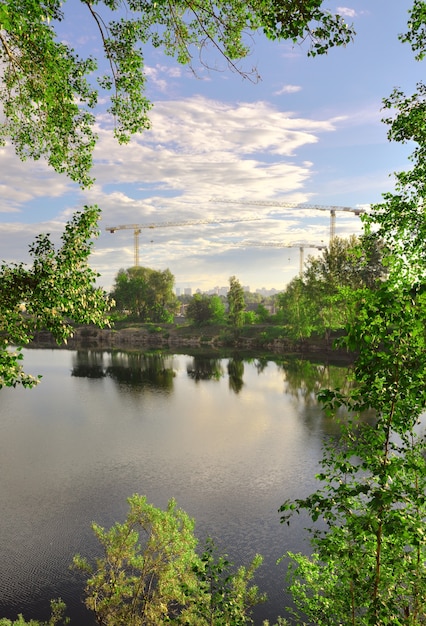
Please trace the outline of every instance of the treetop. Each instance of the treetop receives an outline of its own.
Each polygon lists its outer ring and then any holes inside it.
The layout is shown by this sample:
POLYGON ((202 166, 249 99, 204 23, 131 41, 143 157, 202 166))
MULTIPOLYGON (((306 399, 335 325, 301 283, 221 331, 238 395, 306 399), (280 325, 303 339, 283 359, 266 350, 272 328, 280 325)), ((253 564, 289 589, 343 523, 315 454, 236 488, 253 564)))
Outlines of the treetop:
POLYGON ((309 55, 325 54, 331 47, 348 44, 355 34, 341 15, 329 13, 321 8, 322 0, 291 0, 285 3, 274 0, 252 0, 249 4, 238 0, 219 0, 213 5, 202 0, 195 4, 182 0, 152 2, 145 0, 112 0, 80 1, 87 9, 87 19, 92 20, 99 42, 100 53, 98 58, 84 58, 80 52, 58 38, 58 24, 66 20, 65 3, 58 0, 4 0, 0 6, 0 60, 3 66, 3 79, 0 89, 0 101, 3 107, 4 120, 0 123, 0 145, 10 141, 21 159, 44 157, 55 170, 65 174, 82 186, 89 186, 93 181, 90 175, 93 150, 97 140, 95 129, 96 113, 101 94, 109 102, 107 112, 114 119, 114 133, 119 143, 127 143, 133 134, 142 132, 150 127, 149 112, 153 104, 145 95, 147 78, 143 51, 146 46, 158 48, 178 62, 193 67, 193 58, 209 68, 209 58, 219 52, 226 60, 229 67, 245 77, 253 76, 252 72, 244 72, 237 63, 250 52, 248 34, 261 31, 269 39, 284 39, 296 42, 309 41, 309 55))

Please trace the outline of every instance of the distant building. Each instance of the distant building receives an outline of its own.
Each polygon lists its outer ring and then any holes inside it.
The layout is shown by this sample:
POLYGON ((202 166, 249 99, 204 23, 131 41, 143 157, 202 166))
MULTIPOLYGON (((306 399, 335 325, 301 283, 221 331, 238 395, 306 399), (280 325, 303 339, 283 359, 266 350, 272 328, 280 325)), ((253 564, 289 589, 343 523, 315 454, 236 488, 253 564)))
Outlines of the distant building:
MULTIPOLYGON (((199 288, 195 289, 194 293, 200 294, 213 295, 217 295, 221 297, 226 297, 229 291, 229 285, 223 286, 219 286, 217 285, 212 288, 208 289, 201 289, 199 288)), ((251 292, 250 287, 246 285, 242 287, 244 292, 250 293, 255 293, 259 294, 263 297, 273 296, 274 295, 282 292, 284 290, 280 290, 273 288, 268 289, 267 287, 258 288, 253 292, 251 292)), ((193 290, 191 287, 182 288, 178 287, 176 289, 176 296, 183 295, 192 296, 193 290)))
POLYGON ((268 289, 264 287, 256 289, 256 293, 257 293, 265 297, 274 295, 278 293, 280 293, 280 291, 274 288, 268 289))

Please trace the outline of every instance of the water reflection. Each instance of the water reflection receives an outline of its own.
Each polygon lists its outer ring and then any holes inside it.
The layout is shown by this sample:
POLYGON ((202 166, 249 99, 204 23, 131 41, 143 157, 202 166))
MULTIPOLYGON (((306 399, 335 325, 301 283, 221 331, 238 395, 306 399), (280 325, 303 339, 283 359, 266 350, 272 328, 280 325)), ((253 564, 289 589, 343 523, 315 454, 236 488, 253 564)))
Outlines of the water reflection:
POLYGON ((101 378, 107 376, 118 383, 137 388, 150 387, 169 391, 173 391, 173 381, 175 374, 173 367, 173 358, 160 353, 120 352, 120 351, 109 353, 97 351, 88 351, 78 350, 73 357, 72 376, 92 378, 101 378))
POLYGON ((242 359, 238 358, 231 358, 228 362, 227 368, 229 377, 229 386, 231 390, 238 394, 241 390, 244 384, 243 378, 244 372, 244 363, 242 359))
POLYGON ((96 379, 104 377, 106 374, 104 362, 104 352, 80 350, 73 355, 72 361, 73 365, 71 372, 71 375, 77 377, 83 377, 96 379))
POLYGON ((338 388, 344 391, 349 391, 350 383, 348 379, 349 368, 325 363, 316 363, 309 361, 295 358, 283 361, 279 365, 283 371, 287 385, 286 392, 297 398, 302 398, 304 403, 308 406, 317 404, 317 394, 322 389, 338 388))
POLYGON ((220 358, 203 355, 197 355, 192 357, 192 362, 187 365, 187 372, 189 377, 196 381, 207 380, 219 380, 224 374, 224 372, 220 358))
POLYGON ((253 362, 259 374, 261 374, 265 369, 268 365, 269 361, 269 358, 265 356, 266 357, 259 357, 255 359, 253 359, 253 362))
MULTIPOLYGON (((294 358, 281 359, 277 357, 274 361, 270 356, 250 357, 233 356, 226 358, 204 354, 192 355, 186 367, 188 377, 197 382, 210 380, 219 381, 227 371, 230 389, 239 394, 244 385, 244 363, 254 366, 259 376, 273 363, 283 374, 284 392, 307 406, 318 406, 317 395, 321 389, 334 388, 349 391, 351 384, 348 377, 349 367, 320 362, 316 363, 304 359, 294 358)), ((95 350, 77 350, 72 357, 72 376, 95 379, 107 376, 119 383, 137 387, 149 386, 153 388, 172 390, 175 374, 173 356, 166 353, 158 352, 149 353, 117 351, 111 352, 95 350)))
POLYGON ((155 505, 164 507, 171 496, 195 519, 198 537, 210 534, 237 565, 248 562, 257 551, 266 557, 257 581, 268 594, 270 601, 256 612, 256 624, 268 618, 273 624, 289 600, 283 595, 284 571, 277 571, 276 560, 287 550, 303 550, 305 520, 289 528, 280 525, 278 507, 288 498, 304 497, 316 487, 315 480, 324 437, 333 432, 333 420, 324 416, 315 398, 315 390, 325 385, 345 384, 346 368, 269 357, 209 354, 201 355, 106 351, 26 350, 25 361, 28 371, 43 374, 42 384, 34 390, 2 390, 0 397, 0 503, 3 509, 0 518, 0 616, 16 619, 17 614, 47 620, 50 598, 61 596, 66 601, 73 624, 88 626, 93 623, 81 603, 83 583, 75 583, 68 568, 74 553, 93 554, 97 546, 89 527, 93 519, 106 527, 125 516, 127 496, 138 491, 155 505))

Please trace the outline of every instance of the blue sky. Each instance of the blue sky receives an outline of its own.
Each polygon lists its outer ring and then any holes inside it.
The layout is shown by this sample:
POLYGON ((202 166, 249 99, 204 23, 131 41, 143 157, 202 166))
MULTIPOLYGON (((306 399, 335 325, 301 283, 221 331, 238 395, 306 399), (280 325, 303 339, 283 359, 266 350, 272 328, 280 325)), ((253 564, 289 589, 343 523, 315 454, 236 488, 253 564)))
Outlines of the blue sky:
MULTIPOLYGON (((299 272, 299 247, 279 248, 267 245, 275 242, 316 244, 329 243, 329 210, 316 211, 251 203, 305 203, 326 206, 362 207, 381 200, 381 194, 393 188, 392 172, 407 168, 410 147, 388 143, 381 117, 382 99, 398 86, 410 94, 421 77, 421 68, 408 47, 398 42, 397 34, 405 31, 410 0, 355 0, 347 4, 327 3, 330 10, 340 9, 358 32, 354 44, 333 50, 325 57, 307 58, 305 46, 267 41, 262 35, 253 35, 251 56, 242 63, 245 69, 256 67, 262 79, 255 84, 230 71, 223 60, 210 58, 217 71, 196 67, 197 75, 156 51, 146 51, 148 83, 147 96, 153 101, 152 128, 120 148, 112 137, 110 120, 101 112, 98 119, 99 143, 95 153, 95 186, 83 192, 63 176, 53 173, 44 163, 20 162, 10 146, 0 149, 0 227, 1 259, 8 262, 27 260, 28 246, 39 232, 48 232, 57 239, 66 220, 83 205, 96 203, 102 208, 101 233, 95 244, 91 265, 100 273, 99 284, 109 290, 119 269, 134 265, 133 232, 125 229, 111 234, 105 228, 118 225, 195 221, 212 222, 181 227, 143 229, 139 237, 140 264, 160 270, 169 268, 175 276, 177 287, 206 290, 227 284, 231 274, 253 290, 263 287, 281 289, 299 272)), ((61 27, 61 37, 75 47, 96 54, 100 42, 90 17, 77 0, 68 0, 64 6, 67 17, 61 27)), ((351 213, 337 211, 336 234, 342 236, 361 233, 360 219, 351 213)), ((320 253, 306 248, 305 255, 320 253)))

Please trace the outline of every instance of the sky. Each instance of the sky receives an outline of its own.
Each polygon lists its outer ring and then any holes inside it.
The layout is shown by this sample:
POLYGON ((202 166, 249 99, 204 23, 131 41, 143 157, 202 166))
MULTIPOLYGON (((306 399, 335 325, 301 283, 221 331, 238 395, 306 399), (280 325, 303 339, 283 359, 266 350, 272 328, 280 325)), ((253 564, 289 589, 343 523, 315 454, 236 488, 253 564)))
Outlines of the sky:
MULTIPOLYGON (((54 173, 44 162, 20 161, 10 145, 0 149, 0 241, 2 262, 29 262, 28 248, 38 234, 48 232, 57 243, 66 221, 86 204, 97 204, 102 210, 99 236, 95 241, 90 265, 100 274, 98 284, 109 292, 119 269, 134 266, 134 230, 128 227, 111 233, 107 228, 142 224, 139 240, 139 264, 158 270, 171 269, 178 289, 206 290, 227 285, 232 275, 252 291, 262 288, 282 290, 299 273, 300 244, 304 245, 304 258, 321 254, 320 246, 329 244, 331 207, 365 208, 381 200, 382 194, 393 189, 393 172, 408 169, 410 146, 388 143, 381 102, 396 86, 412 94, 422 72, 408 45, 398 42, 398 34, 406 30, 410 0, 342 0, 345 4, 327 2, 330 11, 340 10, 358 33, 353 44, 331 50, 325 57, 307 58, 307 46, 267 41, 261 34, 252 35, 250 56, 241 64, 246 71, 256 68, 261 80, 253 82, 228 69, 224 60, 211 57, 212 71, 194 62, 196 74, 158 51, 146 50, 147 96, 152 100, 151 129, 135 137, 127 146, 119 146, 112 136, 110 120, 101 112, 96 123, 99 139, 94 156, 94 185, 84 192, 62 175, 54 173), (321 207, 315 210, 303 208, 299 204, 321 207)), ((67 0, 59 37, 81 52, 97 54, 101 42, 88 12, 77 0, 67 0)), ((335 234, 344 237, 362 232, 361 220, 353 212, 336 209, 335 234)))

